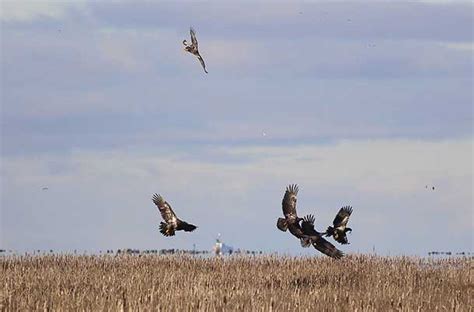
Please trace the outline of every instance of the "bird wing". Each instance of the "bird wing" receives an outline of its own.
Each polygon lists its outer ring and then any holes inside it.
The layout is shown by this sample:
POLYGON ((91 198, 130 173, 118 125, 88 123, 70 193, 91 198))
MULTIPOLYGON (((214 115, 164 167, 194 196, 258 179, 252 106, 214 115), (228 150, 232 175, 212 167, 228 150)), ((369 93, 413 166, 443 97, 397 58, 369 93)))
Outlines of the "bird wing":
POLYGON ((313 235, 318 234, 315 229, 314 226, 315 219, 314 215, 308 215, 304 217, 302 223, 301 222, 301 227, 303 231, 306 235, 313 235))
MULTIPOLYGON (((315 219, 313 215, 308 215, 304 217, 302 222, 301 225, 302 232, 306 235, 317 235, 319 234, 315 231, 314 226, 315 219)), ((305 248, 310 246, 312 242, 310 237, 304 237, 300 239, 301 246, 305 248)))
POLYGON ((334 237, 337 242, 341 244, 349 244, 347 236, 344 232, 340 232, 342 233, 336 237, 338 238, 334 237))
POLYGON ((347 223, 352 212, 352 207, 348 206, 345 206, 340 209, 333 222, 334 227, 337 228, 342 227, 346 227, 347 223))
POLYGON ((177 230, 183 230, 187 232, 191 232, 195 230, 198 227, 194 225, 178 219, 178 223, 177 230))
POLYGON ((192 44, 194 45, 197 50, 198 47, 198 42, 196 38, 195 30, 191 27, 190 28, 190 32, 192 44))
POLYGON ((288 230, 289 230, 291 234, 300 239, 302 238, 306 238, 309 236, 307 235, 306 235, 300 225, 295 221, 293 222, 288 222, 288 230))
POLYGON ((292 219, 296 220, 297 216, 296 207, 296 201, 298 190, 298 186, 295 184, 291 185, 289 185, 286 189, 282 202, 282 205, 283 213, 287 219, 292 219))
POLYGON ((152 198, 153 201, 158 208, 163 219, 166 223, 172 223, 176 222, 177 217, 176 216, 170 205, 164 199, 161 195, 155 194, 154 194, 152 198))
POLYGON ((197 54, 197 57, 201 64, 206 74, 207 73, 208 73, 206 69, 204 60, 203 59, 200 54, 197 54))
POLYGON ((313 242, 313 247, 324 254, 335 259, 339 259, 342 258, 343 254, 340 250, 338 250, 335 246, 319 235, 314 235, 316 236, 311 236, 312 244, 313 242))

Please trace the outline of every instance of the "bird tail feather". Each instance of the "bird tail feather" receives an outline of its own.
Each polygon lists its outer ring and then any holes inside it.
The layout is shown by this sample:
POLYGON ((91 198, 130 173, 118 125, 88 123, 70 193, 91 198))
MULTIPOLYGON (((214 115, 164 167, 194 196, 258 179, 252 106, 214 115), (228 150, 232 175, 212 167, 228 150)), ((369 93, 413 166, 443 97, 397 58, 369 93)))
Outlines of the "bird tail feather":
POLYGON ((288 228, 288 224, 286 219, 284 218, 278 218, 277 223, 277 228, 281 230, 282 231, 286 232, 288 228))

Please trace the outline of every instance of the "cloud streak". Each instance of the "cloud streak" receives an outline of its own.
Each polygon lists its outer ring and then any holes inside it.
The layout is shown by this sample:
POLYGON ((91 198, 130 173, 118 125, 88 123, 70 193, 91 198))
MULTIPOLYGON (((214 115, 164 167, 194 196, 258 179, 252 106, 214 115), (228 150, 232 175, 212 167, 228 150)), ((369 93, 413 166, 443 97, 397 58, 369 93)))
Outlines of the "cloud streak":
POLYGON ((355 247, 349 246, 348 251, 370 251, 373 245, 379 246, 381 251, 423 253, 431 248, 468 249, 472 241, 462 233, 472 231, 470 201, 472 204, 472 140, 436 142, 379 140, 375 141, 349 141, 323 146, 309 145, 267 148, 262 147, 206 148, 193 152, 165 150, 142 151, 130 154, 120 150, 100 153, 79 151, 62 157, 51 155, 36 157, 4 159, 2 175, 9 183, 4 186, 3 206, 6 232, 5 245, 36 248, 28 239, 16 233, 27 227, 30 231, 43 233, 37 245, 79 249, 82 244, 75 244, 83 237, 95 248, 120 247, 134 242, 145 248, 177 246, 189 249, 189 240, 183 237, 176 240, 157 239, 156 226, 159 218, 149 198, 154 191, 164 194, 181 214, 201 225, 200 231, 190 240, 208 242, 219 231, 239 247, 298 252, 296 241, 285 236, 275 228, 274 222, 281 213, 281 199, 285 185, 299 182, 302 191, 299 195, 299 210, 301 214, 316 213, 319 228, 327 226, 340 206, 350 204, 354 206, 353 228, 357 229, 352 238, 355 247), (452 236, 427 242, 423 238, 432 232, 433 228, 453 229, 452 236), (89 232, 71 232, 66 236, 59 234, 72 224, 79 229, 86 228, 89 232), (262 229, 258 238, 241 231, 241 227, 262 229), (120 228, 142 228, 139 232, 120 231, 120 228), (374 232, 385 234, 388 238, 370 235, 374 232), (435 185, 437 190, 425 189, 425 185, 435 185), (48 192, 41 192, 42 185, 50 187, 48 192), (410 241, 399 233, 410 233, 410 241), (392 225, 397 228, 385 233, 392 225), (433 213, 444 218, 432 218, 433 213))
POLYGON ((430 249, 468 249, 472 244, 472 223, 472 112, 472 16, 469 2, 425 3, 377 1, 297 3, 247 3, 225 2, 188 3, 120 2, 2 2, 2 35, 1 80, 2 94, 1 137, 2 243, 12 248, 190 248, 194 242, 206 249, 220 231, 227 242, 238 247, 301 253, 297 241, 275 229, 275 218, 281 214, 281 194, 288 183, 301 183, 300 213, 316 213, 318 229, 328 225, 340 205, 352 204, 355 209, 351 251, 371 251, 374 245, 384 253, 423 253, 430 249), (158 217, 149 195, 160 191, 184 217, 201 225, 198 232, 165 240, 157 235, 158 217), (194 25, 209 72, 206 76, 196 59, 183 51, 181 41, 189 36, 189 26, 194 25), (257 238, 241 232, 250 226, 261 230, 257 238), (453 235, 433 238, 441 230, 453 235), (437 187, 434 192, 424 188, 429 183, 437 187))

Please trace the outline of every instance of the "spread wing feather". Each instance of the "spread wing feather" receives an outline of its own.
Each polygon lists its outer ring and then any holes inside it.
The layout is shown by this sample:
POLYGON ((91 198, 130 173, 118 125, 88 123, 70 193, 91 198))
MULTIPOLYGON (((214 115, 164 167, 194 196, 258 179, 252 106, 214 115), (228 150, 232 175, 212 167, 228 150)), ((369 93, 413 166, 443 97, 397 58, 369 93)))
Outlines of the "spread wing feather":
POLYGON ((296 184, 292 184, 287 187, 282 201, 282 205, 283 213, 287 219, 289 219, 296 220, 297 216, 296 207, 296 200, 298 191, 298 187, 296 184))
POLYGON ((192 44, 194 45, 197 50, 198 48, 198 42, 196 38, 195 30, 191 27, 190 28, 190 32, 192 44))
POLYGON ((308 215, 303 218, 303 221, 301 225, 302 228, 304 233, 308 235, 313 235, 318 234, 315 229, 314 227, 315 219, 314 215, 308 215))
POLYGON ((313 243, 313 247, 324 254, 335 259, 339 259, 343 257, 343 253, 339 250, 336 247, 321 236, 317 235, 318 236, 311 236, 312 241, 313 243))
POLYGON ((342 227, 346 227, 347 223, 352 212, 352 207, 350 206, 345 206, 340 209, 333 222, 333 224, 335 228, 342 227))
MULTIPOLYGON (((314 226, 315 220, 314 215, 306 215, 303 219, 301 226, 305 235, 308 235, 312 243, 313 247, 324 254, 328 256, 336 259, 340 259, 344 254, 333 245, 321 236, 321 233, 317 232, 314 226)), ((308 239, 300 239, 302 247, 308 247, 308 239)))
POLYGON ((208 73, 206 69, 204 60, 203 59, 200 54, 197 54, 197 57, 201 64, 206 74, 207 73, 208 73))
POLYGON ((153 202, 157 206, 160 213, 163 219, 166 223, 174 223, 177 218, 169 203, 167 203, 161 195, 155 194, 154 194, 152 198, 153 202))

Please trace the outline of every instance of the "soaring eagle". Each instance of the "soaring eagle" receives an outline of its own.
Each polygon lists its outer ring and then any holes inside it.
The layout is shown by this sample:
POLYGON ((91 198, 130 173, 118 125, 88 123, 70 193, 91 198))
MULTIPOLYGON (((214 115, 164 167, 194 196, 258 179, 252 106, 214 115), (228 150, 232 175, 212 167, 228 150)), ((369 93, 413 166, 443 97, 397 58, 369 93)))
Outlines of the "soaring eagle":
POLYGON ((350 216, 352 212, 352 207, 346 206, 340 209, 333 222, 333 226, 329 226, 325 234, 327 236, 332 236, 338 242, 342 244, 348 244, 348 240, 347 237, 346 232, 353 230, 346 226, 348 222, 350 216))
POLYGON ((315 219, 313 215, 309 215, 304 217, 301 226, 304 234, 310 237, 308 238, 310 239, 300 238, 302 247, 308 247, 312 244, 314 248, 326 255, 333 258, 338 259, 342 258, 343 253, 339 250, 332 244, 322 237, 322 233, 316 232, 314 225, 315 219))
POLYGON ((188 44, 187 40, 183 40, 184 50, 196 56, 200 62, 206 74, 207 73, 208 73, 205 67, 205 65, 204 61, 199 52, 198 47, 198 43, 194 29, 191 26, 190 30, 191 40, 191 44, 188 44))
POLYGON ((282 202, 282 207, 285 218, 278 218, 277 223, 277 228, 283 231, 289 230, 291 234, 292 234, 298 238, 308 238, 304 234, 302 229, 299 223, 302 219, 297 216, 296 207, 298 188, 299 187, 295 184, 287 186, 282 202))
POLYGON ((154 194, 152 198, 153 202, 158 208, 160 212, 162 217, 165 222, 160 222, 160 232, 165 236, 171 236, 175 235, 175 231, 183 230, 187 232, 194 231, 197 227, 194 225, 188 223, 177 218, 169 203, 165 201, 161 195, 154 194))

